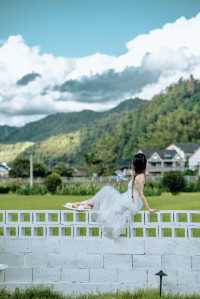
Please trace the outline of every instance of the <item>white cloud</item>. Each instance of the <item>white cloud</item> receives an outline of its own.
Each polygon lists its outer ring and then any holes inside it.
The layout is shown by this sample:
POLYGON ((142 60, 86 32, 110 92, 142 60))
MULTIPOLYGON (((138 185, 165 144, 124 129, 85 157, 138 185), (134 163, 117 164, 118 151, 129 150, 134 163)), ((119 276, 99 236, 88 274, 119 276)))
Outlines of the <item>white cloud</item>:
POLYGON ((136 95, 150 100, 152 96, 166 88, 167 86, 176 81, 181 77, 188 78, 192 73, 195 77, 200 78, 200 44, 198 41, 198 37, 200 30, 200 13, 190 19, 183 17, 179 18, 176 22, 164 25, 162 28, 150 31, 149 34, 141 35, 130 41, 126 44, 128 51, 126 54, 120 56, 115 67, 118 71, 122 71, 126 67, 132 65, 140 67, 146 59, 145 65, 148 68, 162 71, 160 77, 157 83, 146 85, 140 92, 135 94, 136 95))
POLYGON ((128 96, 138 96, 148 99, 181 77, 186 78, 192 73, 195 77, 200 78, 200 44, 198 40, 200 29, 200 13, 191 19, 181 17, 176 22, 164 25, 161 29, 151 30, 148 34, 140 35, 127 43, 127 52, 117 57, 97 53, 88 57, 74 58, 56 57, 50 54, 42 54, 39 47, 29 47, 20 35, 12 36, 0 44, 0 124, 19 125, 39 119, 47 114, 64 111, 79 111, 85 109, 101 110, 111 108, 128 96), (33 72, 41 74, 27 85, 17 85, 16 82, 24 76, 33 72), (66 82, 64 91, 60 88, 66 82))

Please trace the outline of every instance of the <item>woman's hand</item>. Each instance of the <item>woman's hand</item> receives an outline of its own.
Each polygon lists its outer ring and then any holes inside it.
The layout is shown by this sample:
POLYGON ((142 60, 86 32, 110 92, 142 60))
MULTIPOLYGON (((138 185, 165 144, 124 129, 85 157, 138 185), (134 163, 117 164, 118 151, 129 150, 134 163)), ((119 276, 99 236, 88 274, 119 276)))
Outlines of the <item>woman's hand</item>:
POLYGON ((159 210, 153 208, 149 208, 148 210, 150 213, 154 213, 155 212, 159 210))

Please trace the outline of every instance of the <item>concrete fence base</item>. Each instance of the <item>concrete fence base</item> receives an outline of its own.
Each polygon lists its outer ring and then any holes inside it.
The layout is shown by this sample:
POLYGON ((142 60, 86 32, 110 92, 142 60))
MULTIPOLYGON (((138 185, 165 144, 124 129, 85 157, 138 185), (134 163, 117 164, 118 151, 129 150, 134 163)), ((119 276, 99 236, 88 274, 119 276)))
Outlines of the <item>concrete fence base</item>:
POLYGON ((168 294, 168 292, 185 294, 200 293, 200 239, 195 239, 167 238, 163 239, 153 238, 140 238, 126 239, 122 238, 116 241, 105 239, 68 239, 48 237, 49 238, 32 238, 28 239, 12 238, 1 238, 0 243, 0 263, 9 265, 7 269, 0 272, 0 288, 5 287, 12 290, 17 287, 24 288, 41 285, 51 287, 66 294, 78 293, 105 292, 114 292, 118 290, 124 291, 125 290, 134 291, 140 288, 159 288, 159 277, 155 275, 161 269, 169 276, 163 277, 163 292, 168 294))

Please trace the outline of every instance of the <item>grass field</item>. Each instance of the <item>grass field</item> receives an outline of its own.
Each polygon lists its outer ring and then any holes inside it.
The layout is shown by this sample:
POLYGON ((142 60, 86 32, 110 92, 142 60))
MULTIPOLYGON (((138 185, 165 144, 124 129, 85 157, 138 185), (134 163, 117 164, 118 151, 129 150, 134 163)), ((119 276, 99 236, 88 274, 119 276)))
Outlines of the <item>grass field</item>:
MULTIPOLYGON (((134 292, 122 292, 118 291, 114 293, 104 293, 84 295, 72 296, 65 296, 60 293, 53 291, 50 289, 40 287, 36 288, 30 288, 26 290, 22 290, 18 289, 11 293, 6 290, 2 290, 0 293, 0 298, 3 299, 45 299, 101 299, 158 299, 160 298, 158 290, 154 289, 140 289, 134 292)), ((182 295, 177 293, 172 295, 171 293, 165 294, 163 291, 162 298, 165 299, 200 299, 200 294, 182 295)))
MULTIPOLYGON (((0 209, 61 209, 66 209, 62 206, 67 202, 71 202, 85 200, 90 198, 93 196, 76 196, 54 195, 47 195, 41 196, 37 195, 33 196, 28 196, 12 194, 0 194, 0 209)), ((169 193, 164 193, 160 196, 147 197, 150 206, 154 208, 161 210, 200 210, 200 193, 181 193, 177 195, 173 195, 169 193)))

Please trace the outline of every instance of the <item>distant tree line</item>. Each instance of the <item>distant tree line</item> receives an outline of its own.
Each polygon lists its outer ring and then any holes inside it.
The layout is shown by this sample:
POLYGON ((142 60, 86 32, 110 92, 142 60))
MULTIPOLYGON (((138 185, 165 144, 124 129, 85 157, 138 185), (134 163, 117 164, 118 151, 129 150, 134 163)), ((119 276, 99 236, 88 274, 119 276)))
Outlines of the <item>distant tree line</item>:
MULTIPOLYGON (((55 165, 52 169, 48 169, 48 167, 42 162, 34 162, 33 160, 33 176, 36 178, 40 177, 42 178, 46 177, 52 173, 57 173, 61 176, 66 177, 72 177, 74 173, 74 169, 65 164, 66 163, 61 162, 55 165)), ((29 159, 23 158, 16 158, 10 165, 11 169, 8 175, 12 178, 17 178, 21 177, 22 178, 26 178, 30 176, 30 163, 29 159)))

